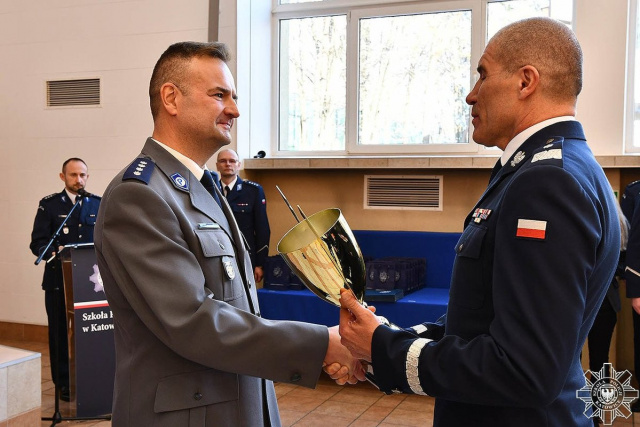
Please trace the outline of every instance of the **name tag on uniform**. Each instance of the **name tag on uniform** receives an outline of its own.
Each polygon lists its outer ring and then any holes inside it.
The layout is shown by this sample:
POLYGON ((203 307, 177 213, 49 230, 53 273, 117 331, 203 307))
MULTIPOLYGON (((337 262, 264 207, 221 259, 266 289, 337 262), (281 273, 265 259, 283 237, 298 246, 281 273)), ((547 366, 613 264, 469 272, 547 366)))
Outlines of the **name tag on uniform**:
POLYGON ((220 225, 216 223, 198 223, 198 229, 203 230, 213 230, 220 229, 220 225))

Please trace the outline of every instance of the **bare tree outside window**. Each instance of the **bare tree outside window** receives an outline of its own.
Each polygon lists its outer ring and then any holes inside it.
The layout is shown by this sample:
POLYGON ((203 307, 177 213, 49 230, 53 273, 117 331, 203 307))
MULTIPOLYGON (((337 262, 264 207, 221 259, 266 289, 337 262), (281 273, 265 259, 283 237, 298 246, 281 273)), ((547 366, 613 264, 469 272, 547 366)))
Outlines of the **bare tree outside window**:
POLYGON ((392 2, 382 5, 376 0, 365 10, 366 0, 352 10, 347 7, 351 2, 312 0, 279 0, 287 15, 277 19, 279 31, 278 114, 278 151, 283 152, 349 152, 377 150, 382 153, 413 146, 414 151, 437 145, 441 147, 469 146, 463 150, 474 151, 473 144, 470 140, 470 110, 464 99, 472 87, 478 58, 472 58, 472 51, 482 45, 503 26, 520 19, 536 16, 549 16, 571 25, 574 0, 484 0, 476 2, 412 2, 410 6, 394 7, 392 2), (486 15, 482 17, 484 32, 482 40, 476 40, 478 33, 473 31, 472 23, 478 22, 479 4, 486 4, 486 15), (300 6, 299 17, 295 17, 296 3, 308 3, 300 6), (354 79, 355 83, 347 89, 348 79, 354 79))
POLYGON ((346 15, 284 20, 280 21, 281 52, 280 59, 280 150, 344 150, 345 138, 346 67, 346 15))
POLYGON ((362 19, 360 23, 359 82, 359 144, 439 144, 468 142, 469 109, 464 100, 470 89, 471 11, 448 12, 362 19))

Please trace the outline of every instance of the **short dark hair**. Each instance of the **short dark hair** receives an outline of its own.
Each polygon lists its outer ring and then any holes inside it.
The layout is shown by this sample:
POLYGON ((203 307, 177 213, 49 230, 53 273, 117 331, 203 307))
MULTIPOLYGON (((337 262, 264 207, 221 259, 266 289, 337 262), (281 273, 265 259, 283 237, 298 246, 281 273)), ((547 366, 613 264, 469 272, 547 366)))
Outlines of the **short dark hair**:
POLYGON ((70 158, 65 161, 64 162, 62 166, 62 172, 64 175, 67 164, 72 161, 77 161, 81 162, 88 168, 87 164, 82 159, 75 157, 71 157, 73 158, 70 158))
POLYGON ((534 66, 541 75, 541 89, 548 97, 564 100, 577 98, 582 88, 582 68, 583 54, 579 43, 573 31, 564 24, 551 18, 537 17, 522 20, 506 26, 493 36, 490 42, 495 44, 498 60, 507 72, 514 72, 526 65, 534 66))
POLYGON ((219 42, 202 42, 186 41, 172 44, 159 58, 154 68, 150 81, 149 90, 150 104, 152 115, 155 120, 160 108, 160 89, 162 85, 168 82, 172 82, 179 87, 181 91, 186 92, 188 88, 185 83, 185 75, 188 63, 194 58, 205 57, 217 58, 226 63, 230 62, 231 56, 230 51, 226 44, 219 42))

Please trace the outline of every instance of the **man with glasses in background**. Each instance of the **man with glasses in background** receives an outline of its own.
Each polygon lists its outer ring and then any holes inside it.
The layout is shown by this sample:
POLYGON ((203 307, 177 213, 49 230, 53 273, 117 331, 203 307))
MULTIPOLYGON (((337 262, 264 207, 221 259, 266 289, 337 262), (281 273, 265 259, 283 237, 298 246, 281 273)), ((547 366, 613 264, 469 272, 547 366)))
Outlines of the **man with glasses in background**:
POLYGON ((263 279, 264 273, 263 269, 269 251, 270 231, 266 208, 266 199, 262 186, 252 181, 242 179, 239 175, 241 164, 237 153, 231 149, 223 149, 218 153, 216 166, 221 178, 221 189, 231 207, 232 211, 241 231, 248 243, 250 250, 250 255, 255 279, 257 283, 263 279))

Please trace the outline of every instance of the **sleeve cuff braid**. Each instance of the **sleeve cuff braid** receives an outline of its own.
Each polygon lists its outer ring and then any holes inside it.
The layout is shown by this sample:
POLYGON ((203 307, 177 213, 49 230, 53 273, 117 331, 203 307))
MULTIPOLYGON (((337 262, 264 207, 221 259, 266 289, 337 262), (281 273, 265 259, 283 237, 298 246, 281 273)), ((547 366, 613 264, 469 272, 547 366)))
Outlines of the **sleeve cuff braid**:
POLYGON ((406 376, 408 384, 413 393, 420 395, 427 395, 423 390, 420 383, 419 374, 419 360, 421 352, 425 345, 432 341, 429 339, 419 338, 412 343, 407 353, 406 364, 406 376))

